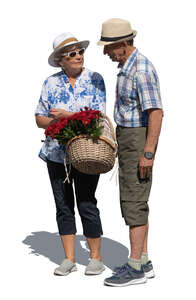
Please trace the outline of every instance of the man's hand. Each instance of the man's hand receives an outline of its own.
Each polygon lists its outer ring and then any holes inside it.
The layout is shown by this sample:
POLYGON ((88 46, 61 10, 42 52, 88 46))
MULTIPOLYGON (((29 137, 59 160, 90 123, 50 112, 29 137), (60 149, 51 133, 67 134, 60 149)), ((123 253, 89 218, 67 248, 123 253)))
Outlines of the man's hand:
POLYGON ((144 157, 144 155, 142 155, 142 158, 141 156, 139 164, 140 178, 143 179, 148 179, 150 176, 151 175, 154 161, 154 159, 150 159, 150 160, 144 157))
MULTIPOLYGON (((155 153, 161 128, 163 113, 162 109, 158 109, 153 108, 155 109, 149 109, 148 112, 149 116, 148 123, 148 133, 146 141, 143 152, 150 152, 155 153)), ((154 158, 152 159, 147 159, 143 154, 140 159, 139 165, 140 177, 141 179, 145 179, 149 178, 152 172, 152 170, 154 162, 154 158)))
POLYGON ((61 109, 50 109, 50 114, 55 120, 59 120, 61 118, 67 118, 72 115, 74 114, 74 113, 66 111, 67 110, 61 109))

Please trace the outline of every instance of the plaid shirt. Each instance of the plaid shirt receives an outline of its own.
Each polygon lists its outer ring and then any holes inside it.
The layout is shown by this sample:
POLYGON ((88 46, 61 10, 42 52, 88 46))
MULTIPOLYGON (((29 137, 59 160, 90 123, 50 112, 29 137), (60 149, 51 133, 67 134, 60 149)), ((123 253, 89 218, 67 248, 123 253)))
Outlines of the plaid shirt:
POLYGON ((148 125, 148 113, 146 110, 153 108, 158 108, 162 109, 162 105, 160 93, 159 81, 158 76, 154 67, 151 62, 136 49, 130 56, 125 63, 118 74, 117 84, 116 89, 116 100, 114 110, 114 119, 117 124, 124 127, 140 127, 148 125))

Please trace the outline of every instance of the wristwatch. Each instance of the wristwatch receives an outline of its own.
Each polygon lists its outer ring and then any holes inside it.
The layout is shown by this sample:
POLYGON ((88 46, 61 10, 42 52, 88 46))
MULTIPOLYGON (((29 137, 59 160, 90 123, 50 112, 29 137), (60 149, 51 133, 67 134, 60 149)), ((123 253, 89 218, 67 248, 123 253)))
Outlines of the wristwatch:
POLYGON ((151 152, 144 152, 144 157, 149 160, 150 160, 154 158, 154 154, 151 152))

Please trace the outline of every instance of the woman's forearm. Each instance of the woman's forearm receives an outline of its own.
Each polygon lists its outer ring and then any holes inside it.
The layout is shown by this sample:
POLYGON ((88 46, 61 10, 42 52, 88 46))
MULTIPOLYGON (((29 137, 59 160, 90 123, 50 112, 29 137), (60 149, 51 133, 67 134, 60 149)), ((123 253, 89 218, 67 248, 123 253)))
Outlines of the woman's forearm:
POLYGON ((45 129, 55 121, 54 118, 44 116, 36 115, 36 123, 39 128, 41 128, 45 129))

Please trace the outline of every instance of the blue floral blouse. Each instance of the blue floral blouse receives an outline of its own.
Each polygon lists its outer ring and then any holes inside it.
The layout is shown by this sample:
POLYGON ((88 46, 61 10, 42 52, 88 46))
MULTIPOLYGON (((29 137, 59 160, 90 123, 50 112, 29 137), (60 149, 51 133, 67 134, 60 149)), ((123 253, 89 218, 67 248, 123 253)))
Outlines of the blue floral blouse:
MULTIPOLYGON (((66 111, 73 112, 79 112, 81 108, 88 107, 95 110, 99 110, 105 113, 106 96, 105 87, 104 81, 102 77, 99 73, 91 71, 85 68, 82 72, 77 78, 73 88, 71 84, 70 84, 66 75, 64 71, 59 72, 54 74, 46 79, 43 84, 40 99, 35 111, 35 115, 45 116, 50 117, 50 109, 53 108, 65 109, 66 111)), ((68 164, 69 160, 66 150, 65 146, 58 144, 57 140, 53 140, 49 137, 47 137, 39 153, 39 157, 46 161, 47 159, 56 162, 60 163, 64 163, 64 159, 65 157, 68 164)))

